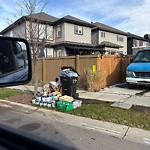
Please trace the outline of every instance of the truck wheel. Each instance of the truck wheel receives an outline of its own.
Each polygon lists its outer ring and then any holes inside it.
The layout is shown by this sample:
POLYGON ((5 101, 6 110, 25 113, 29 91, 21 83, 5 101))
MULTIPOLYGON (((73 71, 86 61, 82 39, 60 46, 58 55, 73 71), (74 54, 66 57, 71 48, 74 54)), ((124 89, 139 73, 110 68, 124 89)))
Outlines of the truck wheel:
POLYGON ((134 89, 135 87, 135 85, 128 83, 126 83, 128 88, 130 89, 134 89))

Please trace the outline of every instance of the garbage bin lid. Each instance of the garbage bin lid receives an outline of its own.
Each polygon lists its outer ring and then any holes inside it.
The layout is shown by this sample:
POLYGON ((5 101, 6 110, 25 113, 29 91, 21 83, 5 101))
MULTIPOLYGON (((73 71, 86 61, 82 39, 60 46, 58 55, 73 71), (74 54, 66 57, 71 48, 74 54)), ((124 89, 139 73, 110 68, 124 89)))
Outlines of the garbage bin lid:
POLYGON ((69 69, 72 71, 76 71, 75 70, 72 66, 64 66, 60 68, 62 69, 60 70, 69 69))
POLYGON ((71 66, 65 66, 61 67, 61 70, 63 70, 67 69, 65 70, 69 69, 69 70, 74 72, 77 73, 78 77, 79 76, 78 72, 71 66))

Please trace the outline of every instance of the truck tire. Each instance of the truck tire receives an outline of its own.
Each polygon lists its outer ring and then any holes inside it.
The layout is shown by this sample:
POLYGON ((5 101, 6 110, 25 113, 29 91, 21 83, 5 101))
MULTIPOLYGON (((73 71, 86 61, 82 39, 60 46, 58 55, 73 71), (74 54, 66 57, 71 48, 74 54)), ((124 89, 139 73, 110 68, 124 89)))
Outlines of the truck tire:
POLYGON ((127 82, 126 84, 129 89, 134 89, 135 87, 136 86, 127 82))

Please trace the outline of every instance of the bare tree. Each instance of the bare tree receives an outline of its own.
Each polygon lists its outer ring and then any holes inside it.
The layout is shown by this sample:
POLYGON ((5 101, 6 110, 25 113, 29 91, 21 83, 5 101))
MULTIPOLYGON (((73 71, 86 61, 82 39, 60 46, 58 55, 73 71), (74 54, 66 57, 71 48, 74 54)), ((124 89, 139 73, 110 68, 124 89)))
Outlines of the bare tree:
MULTIPOLYGON (((21 37, 25 35, 25 37, 28 41, 31 47, 31 51, 33 63, 34 77, 33 76, 34 82, 34 95, 36 95, 38 88, 38 83, 37 66, 37 62, 39 55, 40 50, 43 50, 45 46, 45 38, 47 23, 42 21, 43 20, 37 19, 38 18, 40 18, 41 11, 42 13, 48 3, 48 1, 46 0, 16 0, 18 1, 14 1, 16 11, 14 15, 15 18, 23 18, 19 21, 23 21, 25 23, 24 27, 25 26, 24 30, 19 31, 19 32, 14 30, 14 33, 12 33, 16 36, 21 37), (36 18, 35 17, 34 13, 38 13, 37 14, 36 18), (42 40, 41 38, 42 36, 42 40)), ((21 22, 17 22, 17 20, 14 24, 13 28, 15 29, 21 22)), ((7 19, 7 22, 11 23, 11 20, 7 19)))

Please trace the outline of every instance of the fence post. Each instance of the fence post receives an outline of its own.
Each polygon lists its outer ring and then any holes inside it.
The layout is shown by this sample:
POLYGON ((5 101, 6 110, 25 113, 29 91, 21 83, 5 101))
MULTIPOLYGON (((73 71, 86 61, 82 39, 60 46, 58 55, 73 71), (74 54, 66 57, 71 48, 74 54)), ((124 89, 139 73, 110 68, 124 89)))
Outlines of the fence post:
POLYGON ((97 65, 96 63, 97 67, 97 70, 100 71, 100 62, 102 58, 101 59, 101 55, 98 54, 96 60, 97 58, 97 65))
POLYGON ((45 62, 45 58, 42 58, 42 78, 43 82, 46 82, 46 71, 45 62))
POLYGON ((76 55, 75 60, 75 67, 76 71, 80 74, 80 60, 79 55, 76 55))

